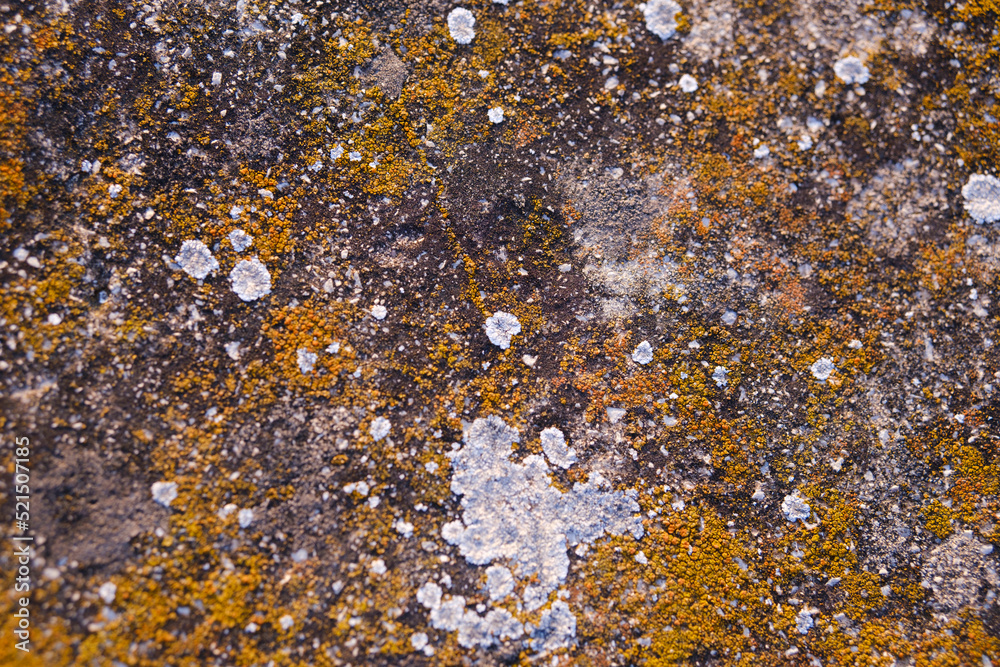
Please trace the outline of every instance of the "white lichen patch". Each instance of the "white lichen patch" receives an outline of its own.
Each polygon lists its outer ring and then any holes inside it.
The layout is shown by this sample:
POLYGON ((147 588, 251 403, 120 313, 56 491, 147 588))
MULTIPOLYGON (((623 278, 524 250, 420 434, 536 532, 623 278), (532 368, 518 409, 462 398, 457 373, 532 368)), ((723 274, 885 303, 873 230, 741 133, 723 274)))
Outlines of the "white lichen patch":
POLYGON ((817 380, 824 381, 828 379, 835 370, 835 366, 832 359, 828 357, 821 357, 810 366, 810 372, 817 380))
POLYGON ((453 40, 457 43, 463 45, 469 44, 475 36, 475 31, 474 27, 476 20, 473 14, 467 8, 459 7, 454 9, 448 14, 447 21, 449 32, 453 40))
POLYGON ((305 348, 299 348, 297 351, 297 362, 301 373, 305 374, 312 371, 318 358, 317 354, 305 348))
POLYGON ((253 242, 253 237, 241 229, 235 229, 228 234, 228 238, 233 248, 237 252, 241 252, 247 249, 253 242))
POLYGON ((98 591, 98 595, 105 603, 109 605, 113 603, 116 597, 117 587, 115 583, 109 581, 101 585, 98 591))
POLYGON ((233 291, 244 301, 252 301, 260 298, 270 293, 271 289, 271 276, 265 265, 255 256, 248 260, 243 260, 236 264, 229 276, 232 284, 233 291))
POLYGON ((716 383, 717 387, 722 388, 728 385, 728 378, 727 380, 728 370, 724 367, 720 366, 716 366, 711 377, 716 383))
POLYGON ((978 224, 991 223, 1000 220, 1000 180, 991 175, 972 174, 962 189, 962 193, 964 200, 964 208, 978 224))
POLYGON ((649 0, 649 2, 639 6, 643 13, 647 29, 664 41, 672 37, 675 33, 678 26, 676 15, 681 12, 681 6, 672 0, 649 0))
POLYGON ((380 441, 388 435, 391 429, 391 423, 387 418, 379 416, 373 420, 370 426, 369 433, 375 441, 380 441))
POLYGON ((653 359, 653 350, 651 345, 648 340, 644 340, 636 347, 631 356, 632 360, 637 363, 643 365, 650 363, 653 359))
POLYGON ((695 92, 698 88, 698 82, 694 77, 688 74, 685 74, 680 77, 678 84, 683 93, 689 93, 695 92))
POLYGON ((535 651, 551 651, 568 647, 575 641, 576 631, 576 619, 566 602, 560 600, 553 603, 551 607, 542 614, 538 626, 534 628, 526 628, 532 638, 530 644, 535 651))
POLYGON ((178 486, 176 482, 156 482, 150 486, 153 500, 164 507, 169 507, 172 502, 178 497, 178 486))
POLYGON ((568 447, 565 437, 562 431, 555 427, 550 427, 543 430, 541 434, 541 445, 547 459, 553 464, 565 469, 568 468, 577 461, 577 457, 576 453, 573 449, 568 447))
POLYGON ((547 594, 566 580, 569 563, 567 548, 581 543, 590 544, 606 533, 618 535, 630 532, 638 540, 644 533, 634 492, 615 492, 601 475, 593 472, 586 484, 576 483, 570 492, 564 494, 552 486, 548 466, 542 457, 532 454, 519 463, 511 462, 512 444, 519 441, 518 433, 497 416, 474 421, 466 434, 463 447, 449 454, 453 464, 452 492, 462 497, 463 518, 445 525, 441 533, 471 564, 484 565, 505 558, 514 564, 517 576, 523 579, 536 577, 536 585, 547 594))
POLYGON ((809 518, 811 511, 810 506, 806 503, 806 499, 796 490, 791 494, 784 497, 781 506, 781 510, 788 521, 794 522, 798 520, 804 521, 809 518))
POLYGON ((175 258, 175 262, 191 277, 202 280, 213 271, 219 269, 219 265, 209 249, 203 242, 196 240, 187 240, 182 243, 181 249, 175 258))
POLYGON ((375 319, 380 321, 385 319, 387 315, 387 310, 384 305, 377 304, 372 307, 370 312, 375 319))
POLYGON ((852 84, 864 84, 870 79, 870 73, 867 67, 861 59, 855 56, 848 56, 835 62, 833 67, 836 77, 845 83, 852 84))
POLYGON ((508 568, 501 565, 491 565, 486 571, 487 578, 486 585, 491 601, 501 601, 513 593, 515 586, 515 581, 511 572, 508 568))
POLYGON ((816 614, 818 610, 805 607, 799 611, 795 618, 796 624, 796 630, 801 634, 807 634, 808 632, 814 625, 812 614, 816 614))
POLYGON ((483 616, 471 609, 466 609, 466 599, 462 596, 449 596, 444 600, 442 588, 433 582, 426 582, 417 592, 417 601, 430 611, 431 626, 439 630, 450 631, 458 631, 458 643, 465 648, 471 648, 477 646, 487 648, 507 639, 517 639, 523 635, 524 628, 521 622, 505 609, 493 609, 483 616))
POLYGON ((521 332, 521 326, 519 320, 512 314, 502 311, 496 311, 493 316, 487 318, 484 328, 491 343, 503 349, 508 349, 513 336, 521 332))
POLYGON ((250 508, 240 509, 237 515, 237 519, 238 523, 241 528, 246 528, 250 526, 254 519, 254 513, 250 508))
POLYGON ((495 124, 503 123, 504 119, 504 111, 502 107, 496 107, 488 109, 488 117, 491 122, 495 124))

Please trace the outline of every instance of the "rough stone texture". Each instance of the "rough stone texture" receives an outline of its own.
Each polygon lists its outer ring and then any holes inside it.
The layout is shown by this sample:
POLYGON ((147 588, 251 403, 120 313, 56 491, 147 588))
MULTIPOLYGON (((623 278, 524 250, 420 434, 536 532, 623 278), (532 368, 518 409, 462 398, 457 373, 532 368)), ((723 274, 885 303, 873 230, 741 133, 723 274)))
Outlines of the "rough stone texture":
POLYGON ((123 2, 0 2, 0 427, 3 465, 0 624, 14 638, 15 536, 32 535, 31 655, 0 648, 0 663, 151 665, 688 664, 998 664, 1000 649, 995 545, 1000 544, 998 357, 1000 73, 997 2, 688 0, 660 21, 666 40, 648 29, 645 3, 604 0, 470 1, 475 37, 457 45, 447 23, 459 3, 440 0, 123 2), (518 440, 478 468, 463 458, 488 417, 516 430, 518 440), (478 559, 465 530, 478 521, 504 537, 478 559), (30 509, 17 505, 17 463, 29 470, 30 509), (188 240, 199 240, 200 262, 177 261, 188 240), (153 487, 177 490, 167 507, 153 500, 153 487), (836 63, 847 60, 857 75, 837 77, 836 63), (495 313, 510 314, 505 327, 486 326, 495 313))

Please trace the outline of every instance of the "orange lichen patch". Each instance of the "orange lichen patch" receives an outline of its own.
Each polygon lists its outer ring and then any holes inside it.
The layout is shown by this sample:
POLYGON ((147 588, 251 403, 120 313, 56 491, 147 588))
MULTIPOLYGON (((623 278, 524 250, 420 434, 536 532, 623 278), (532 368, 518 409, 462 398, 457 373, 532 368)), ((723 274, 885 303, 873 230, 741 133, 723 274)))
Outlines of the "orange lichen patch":
POLYGON ((987 464, 982 452, 972 446, 966 445, 958 449, 953 460, 955 467, 954 485, 950 490, 950 496, 954 499, 953 513, 964 522, 972 524, 989 517, 997 502, 997 494, 1000 489, 1000 468, 995 464, 987 464))
MULTIPOLYGON (((3 566, 0 572, 0 584, 5 592, 0 598, 0 613, 3 619, 0 629, 11 640, 0 646, 0 663, 24 665, 31 667, 53 667, 73 664, 71 629, 65 620, 58 618, 42 618, 38 611, 57 597, 60 586, 59 582, 46 582, 32 578, 30 591, 16 591, 18 562, 12 555, 16 547, 24 546, 24 542, 12 542, 5 536, 3 542, 5 555, 0 561, 3 566), (26 609, 29 635, 23 651, 16 645, 23 640, 13 632, 24 629, 19 625, 23 617, 14 616, 20 609, 26 609), (28 598, 28 604, 25 608, 20 604, 23 598, 28 598)), ((4 466, 5 472, 13 476, 14 469, 12 461, 9 466, 4 466)))
POLYGON ((712 649, 732 661, 739 652, 749 653, 758 644, 757 633, 766 630, 766 607, 762 600, 770 597, 753 564, 756 559, 726 528, 724 522, 708 508, 691 508, 649 526, 641 545, 614 538, 595 548, 585 568, 585 580, 575 591, 589 610, 584 612, 579 634, 605 646, 613 640, 623 643, 629 660, 643 660, 650 664, 672 664, 690 659, 699 651, 712 649), (641 546, 649 564, 639 564, 633 556, 641 546), (639 633, 647 639, 646 646, 636 642, 639 633), (736 559, 750 565, 744 571, 736 559))
POLYGON ((62 232, 52 234, 45 242, 38 269, 26 263, 14 279, 0 295, 0 316, 10 328, 17 347, 42 361, 46 359, 78 325, 78 318, 84 311, 85 303, 73 293, 81 284, 85 270, 79 258, 83 251, 78 242, 62 232))
POLYGON ((277 372, 285 381, 310 393, 319 392, 326 394, 337 381, 341 372, 353 372, 357 365, 357 352, 351 342, 354 337, 350 330, 352 325, 363 317, 363 313, 350 301, 325 301, 318 299, 312 299, 301 305, 274 309, 262 331, 270 338, 273 348, 273 361, 267 365, 265 372, 277 372), (300 349, 317 354, 316 370, 303 374, 298 363, 298 353, 300 349), (340 350, 336 353, 325 353, 325 348, 334 343, 340 343, 340 350))
POLYGON ((922 508, 921 512, 926 528, 940 539, 944 539, 953 532, 952 523, 952 511, 938 500, 935 500, 928 505, 922 508))

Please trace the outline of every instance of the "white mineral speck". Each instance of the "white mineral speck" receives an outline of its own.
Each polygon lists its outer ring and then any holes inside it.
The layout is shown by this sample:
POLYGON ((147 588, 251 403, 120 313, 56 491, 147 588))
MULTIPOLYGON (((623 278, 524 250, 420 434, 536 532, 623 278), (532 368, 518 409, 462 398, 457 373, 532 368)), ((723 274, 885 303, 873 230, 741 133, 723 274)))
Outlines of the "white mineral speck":
POLYGON ((564 434, 560 429, 554 427, 550 427, 543 430, 541 434, 541 442, 543 451, 550 462, 560 467, 565 469, 569 467, 577 461, 576 451, 568 447, 564 434))
POLYGON ((369 569, 373 574, 380 575, 385 574, 387 568, 383 559, 374 559, 369 565, 369 569))
POLYGON ((60 314, 52 313, 47 316, 47 321, 49 325, 55 326, 59 325, 62 321, 60 314))
POLYGON ((115 600, 117 588, 116 584, 110 581, 101 585, 98 591, 98 595, 105 603, 109 605, 115 600))
POLYGON ((122 191, 122 186, 118 184, 111 184, 108 188, 109 195, 112 199, 116 198, 122 191))
POLYGON ((681 13, 681 7, 672 0, 651 0, 640 7, 643 12, 647 29, 665 41, 673 36, 677 28, 676 14, 681 13))
POLYGON ((408 538, 412 536, 414 528, 413 524, 405 521, 400 519, 395 522, 394 529, 404 537, 408 538))
POLYGON ((794 522, 798 520, 804 521, 809 518, 811 510, 810 506, 806 503, 806 499, 796 490, 791 494, 784 497, 781 506, 781 510, 785 515, 788 521, 794 522))
POLYGON ((966 184, 962 189, 965 209, 977 223, 991 223, 1000 220, 1000 180, 991 175, 972 174, 966 184))
POLYGON ((239 218, 243 211, 243 207, 236 205, 234 205, 229 212, 231 218, 235 220, 239 218))
POLYGON ((178 486, 176 482, 157 482, 151 485, 151 491, 154 501, 165 507, 169 507, 172 502, 177 498, 178 494, 177 490, 178 486))
POLYGON ((305 374, 312 371, 318 358, 317 354, 305 348, 299 348, 297 351, 297 362, 301 373, 305 374))
POLYGON ((618 87, 619 83, 619 79, 615 76, 611 76, 606 79, 604 86, 605 90, 612 90, 618 87))
POLYGON ((224 348, 227 354, 232 360, 236 361, 240 359, 240 343, 236 341, 225 344, 224 348))
POLYGON ((240 509, 237 515, 237 519, 238 523, 241 528, 245 528, 249 527, 252 523, 254 518, 254 512, 250 509, 240 509))
POLYGON ((517 318, 512 314, 501 311, 496 311, 493 316, 487 318, 485 325, 485 329, 489 339, 493 344, 503 349, 509 349, 512 336, 521 332, 521 326, 517 318))
POLYGON ((768 157, 770 153, 770 148, 766 145, 762 145, 753 150, 753 157, 756 159, 762 159, 768 157))
POLYGON ((279 624, 282 629, 287 631, 289 629, 294 625, 294 618, 290 615, 286 614, 279 618, 279 624))
POLYGON ((214 72, 212 76, 211 82, 213 86, 219 86, 222 81, 222 74, 219 72, 214 72))
POLYGON ((459 7, 452 10, 447 17, 447 23, 451 37, 456 43, 464 45, 470 43, 475 35, 474 25, 476 21, 472 13, 467 8, 459 7))
POLYGON ((330 152, 329 155, 331 161, 335 161, 340 158, 344 154, 344 150, 342 145, 338 143, 330 152))
POLYGON ((387 418, 381 416, 374 419, 371 424, 369 430, 370 434, 375 441, 381 440, 387 436, 391 429, 391 424, 387 418))
POLYGON ((609 421, 609 422, 613 424, 618 422, 624 417, 626 413, 626 409, 612 407, 608 407, 606 411, 609 421))
POLYGON ((22 262, 28 258, 30 253, 23 247, 19 247, 13 251, 13 256, 17 261, 22 262))
POLYGON ((488 110, 488 115, 489 119, 492 123, 497 124, 502 123, 504 119, 504 111, 502 107, 495 107, 488 110))
POLYGON ((698 89, 698 82, 694 77, 688 74, 683 74, 679 81, 679 86, 682 91, 686 93, 692 93, 698 89))
POLYGON ((724 325, 730 326, 736 322, 737 318, 737 313, 731 310, 726 310, 721 319, 724 325))
POLYGON ((634 560, 638 563, 644 565, 648 564, 648 559, 644 552, 641 550, 634 555, 634 560))
POLYGON ((371 309, 371 314, 375 319, 380 321, 385 319, 387 315, 387 310, 384 305, 379 304, 375 304, 371 309))
POLYGON ((271 277, 265 265, 256 256, 248 260, 243 260, 236 264, 229 276, 232 283, 232 290, 244 301, 253 301, 271 293, 271 277))
POLYGON ((724 367, 720 366, 716 366, 711 377, 719 388, 727 386, 728 382, 727 378, 728 370, 724 367))
POLYGON ((219 269, 219 265, 209 249, 203 242, 196 240, 187 240, 182 243, 180 253, 173 259, 187 274, 199 280, 205 279, 212 271, 219 269))
POLYGON ((870 72, 861 59, 855 56, 848 56, 837 61, 834 65, 834 70, 836 77, 845 83, 852 84, 864 84, 870 79, 870 72))
POLYGON ((651 345, 648 340, 644 340, 636 347, 631 356, 632 360, 637 363, 643 365, 650 363, 653 359, 653 350, 651 345))
POLYGON ((811 365, 810 370, 813 376, 820 381, 826 381, 834 371, 835 367, 832 359, 828 357, 822 357, 811 365))
POLYGON ((228 234, 228 238, 235 251, 242 252, 251 245, 253 241, 253 237, 241 229, 235 229, 228 234))

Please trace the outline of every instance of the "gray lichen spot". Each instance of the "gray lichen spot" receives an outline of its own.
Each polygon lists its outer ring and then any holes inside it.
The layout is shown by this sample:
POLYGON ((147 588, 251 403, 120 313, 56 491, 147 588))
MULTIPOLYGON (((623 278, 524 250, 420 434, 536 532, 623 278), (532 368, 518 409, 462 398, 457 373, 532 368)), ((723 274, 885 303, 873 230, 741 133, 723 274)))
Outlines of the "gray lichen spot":
POLYGON ((827 380, 834 371, 835 367, 832 359, 828 357, 822 357, 811 365, 810 371, 817 380, 823 381, 827 380))
POLYGON ((270 293, 271 289, 271 279, 270 274, 265 265, 256 257, 240 261, 229 274, 233 291, 244 301, 252 301, 260 298, 270 293))
POLYGON ((513 336, 521 332, 521 326, 519 320, 512 314, 502 311, 496 311, 493 316, 487 318, 484 328, 491 343, 503 349, 508 349, 513 336))
POLYGON ((806 503, 806 499, 796 489, 792 494, 785 496, 781 505, 781 509, 788 521, 794 522, 798 520, 806 521, 809 517, 811 512, 810 506, 806 503))
POLYGON ((1000 220, 1000 180, 991 175, 972 174, 962 189, 965 209, 977 223, 991 223, 1000 220))
POLYGON ((837 61, 834 65, 834 71, 837 78, 846 83, 851 84, 864 84, 869 80, 870 72, 861 59, 855 56, 848 56, 837 61))
POLYGON ((253 237, 241 229, 235 229, 228 234, 228 239, 236 252, 241 252, 248 248, 253 242, 253 237))
POLYGON ((473 14, 466 8, 460 7, 452 10, 447 17, 447 22, 450 34, 453 40, 457 43, 463 45, 469 44, 473 39, 475 35, 475 31, 474 27, 476 20, 473 14))
POLYGON ((219 265, 209 249, 203 242, 196 240, 187 240, 182 243, 181 250, 175 258, 176 263, 189 275, 196 279, 201 280, 208 276, 211 272, 218 269, 219 265))
POLYGON ((650 363, 653 359, 653 350, 651 345, 648 340, 644 340, 636 347, 631 356, 633 361, 639 364, 644 365, 650 363))

